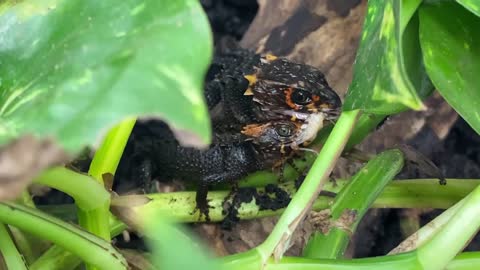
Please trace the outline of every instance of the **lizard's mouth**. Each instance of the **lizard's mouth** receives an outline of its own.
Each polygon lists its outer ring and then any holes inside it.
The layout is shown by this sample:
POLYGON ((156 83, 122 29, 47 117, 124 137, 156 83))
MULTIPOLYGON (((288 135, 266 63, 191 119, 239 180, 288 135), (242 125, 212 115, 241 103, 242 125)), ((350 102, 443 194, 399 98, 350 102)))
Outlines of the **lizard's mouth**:
MULTIPOLYGON (((331 110, 327 111, 307 112, 301 112, 290 110, 284 110, 281 115, 285 116, 284 117, 261 123, 250 124, 243 127, 242 134, 246 135, 248 139, 254 141, 257 145, 261 145, 265 149, 269 148, 273 151, 279 150, 282 153, 288 153, 287 149, 298 150, 308 150, 302 147, 304 147, 310 144, 316 137, 318 132, 323 128, 326 121, 332 120, 337 118, 337 116, 331 113, 331 110)), ((278 118, 279 113, 276 113, 278 118)))
POLYGON ((290 117, 292 121, 298 121, 302 123, 300 128, 295 137, 291 146, 293 148, 298 148, 299 145, 303 145, 305 146, 311 143, 315 139, 317 134, 324 126, 326 121, 333 121, 337 119, 340 113, 340 109, 323 108, 315 112, 302 112, 291 110, 285 110, 281 112, 282 114, 290 117))
POLYGON ((327 114, 321 112, 316 113, 312 113, 306 114, 300 113, 299 115, 295 115, 296 118, 303 120, 303 124, 301 126, 297 136, 296 137, 293 144, 290 146, 294 149, 297 148, 301 145, 305 146, 309 144, 316 138, 317 134, 324 126, 324 122, 327 118, 327 114))

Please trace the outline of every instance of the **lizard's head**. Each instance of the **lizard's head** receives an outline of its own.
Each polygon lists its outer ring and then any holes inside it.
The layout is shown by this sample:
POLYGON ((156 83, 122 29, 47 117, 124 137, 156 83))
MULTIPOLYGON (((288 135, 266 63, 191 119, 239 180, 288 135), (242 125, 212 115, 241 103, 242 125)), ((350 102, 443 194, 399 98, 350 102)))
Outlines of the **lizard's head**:
POLYGON ((308 145, 315 137, 319 130, 323 128, 325 122, 332 121, 338 118, 342 104, 338 95, 329 86, 323 74, 316 68, 311 66, 295 63, 270 55, 262 56, 259 66, 255 68, 256 73, 244 76, 249 81, 249 86, 244 95, 252 95, 261 116, 260 122, 265 121, 271 122, 279 120, 286 120, 299 125, 299 129, 293 145, 308 145))
POLYGON ((266 119, 277 119, 279 118, 297 120, 295 119, 305 120, 313 114, 321 114, 324 120, 334 120, 338 117, 341 106, 341 101, 339 97, 329 86, 323 74, 317 68, 307 65, 294 63, 287 60, 270 55, 261 58, 261 62, 259 66, 255 68, 256 73, 244 76, 249 82, 249 87, 244 95, 253 95, 253 99, 258 105, 258 109, 262 111, 266 119))

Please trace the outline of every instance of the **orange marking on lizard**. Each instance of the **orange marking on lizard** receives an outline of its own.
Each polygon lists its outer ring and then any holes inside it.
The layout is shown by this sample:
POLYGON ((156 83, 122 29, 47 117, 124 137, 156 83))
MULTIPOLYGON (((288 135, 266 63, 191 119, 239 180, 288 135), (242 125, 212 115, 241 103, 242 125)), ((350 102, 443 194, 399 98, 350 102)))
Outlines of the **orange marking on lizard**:
POLYGON ((298 106, 292 101, 291 96, 293 92, 293 89, 291 88, 286 88, 288 89, 284 90, 285 96, 285 100, 288 106, 292 108, 293 109, 298 109, 298 106))
POLYGON ((270 124, 251 124, 244 126, 242 131, 241 132, 242 134, 253 137, 259 137, 264 133, 264 129, 270 124))

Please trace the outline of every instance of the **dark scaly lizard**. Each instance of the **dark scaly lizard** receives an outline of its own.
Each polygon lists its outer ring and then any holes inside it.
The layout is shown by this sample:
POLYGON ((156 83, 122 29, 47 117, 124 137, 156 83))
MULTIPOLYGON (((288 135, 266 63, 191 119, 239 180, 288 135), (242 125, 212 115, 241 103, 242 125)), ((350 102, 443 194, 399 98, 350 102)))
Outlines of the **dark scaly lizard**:
MULTIPOLYGON (((259 170, 272 168, 282 162, 301 146, 313 140, 326 121, 334 120, 338 115, 341 104, 339 97, 328 85, 322 73, 314 67, 295 63, 270 55, 260 56, 244 49, 237 49, 215 58, 206 77, 205 96, 211 117, 213 133, 213 142, 207 150, 200 150, 180 145, 166 124, 157 122, 152 136, 147 136, 134 146, 135 157, 142 157, 141 166, 134 165, 133 176, 143 175, 147 180, 155 177, 162 181, 175 179, 187 181, 196 181, 198 187, 196 199, 197 207, 208 221, 208 204, 206 198, 209 185, 225 182, 233 182, 259 170)), ((136 158, 125 158, 131 161, 136 158)))
POLYGON ((150 137, 148 141, 143 141, 140 149, 136 148, 137 154, 144 157, 149 155, 149 159, 142 159, 142 165, 137 167, 135 175, 150 174, 158 179, 165 180, 176 179, 186 181, 195 181, 197 185, 197 194, 196 198, 197 208, 208 218, 208 207, 206 197, 209 185, 221 183, 233 183, 253 172, 274 167, 276 163, 291 152, 291 146, 297 144, 300 131, 301 124, 283 120, 257 125, 254 132, 252 127, 248 129, 249 134, 239 134, 241 138, 228 144, 222 143, 215 143, 205 150, 199 150, 194 148, 181 146, 165 123, 160 134, 155 134, 159 137, 150 137))

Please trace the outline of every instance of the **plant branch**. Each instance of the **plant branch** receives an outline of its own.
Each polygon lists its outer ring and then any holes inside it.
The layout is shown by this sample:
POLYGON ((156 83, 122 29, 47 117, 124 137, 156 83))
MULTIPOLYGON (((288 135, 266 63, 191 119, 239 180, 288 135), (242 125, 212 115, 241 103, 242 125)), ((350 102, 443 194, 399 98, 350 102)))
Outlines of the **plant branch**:
MULTIPOLYGON (((317 269, 332 270, 346 270, 350 269, 361 270, 380 270, 393 269, 424 270, 417 260, 417 252, 410 252, 396 255, 354 259, 311 259, 299 257, 284 257, 278 261, 270 258, 263 266, 265 270, 313 270, 317 269)), ((259 254, 251 251, 223 257, 219 259, 222 264, 222 269, 229 270, 259 270, 262 266, 259 254)), ((465 252, 457 256, 446 266, 445 270, 476 270, 480 268, 480 252, 465 252)))
POLYGON ((480 215, 480 186, 477 187, 466 197, 458 205, 458 209, 454 214, 431 239, 428 240, 417 249, 419 262, 421 263, 426 270, 443 269, 458 253, 462 251, 464 247, 470 240, 478 230, 480 226, 480 219, 478 218, 480 215))
POLYGON ((75 254, 91 265, 104 269, 127 269, 127 264, 124 258, 108 242, 65 222, 47 215, 38 210, 29 208, 18 204, 5 202, 0 204, 0 221, 16 227, 31 234, 50 241, 75 254))
POLYGON ((342 258, 350 239, 350 235, 355 231, 358 224, 361 220, 366 212, 385 187, 399 172, 403 167, 404 161, 404 157, 401 151, 394 149, 383 152, 376 156, 367 163, 359 172, 354 175, 350 181, 338 194, 329 208, 329 209, 319 212, 314 212, 314 218, 319 218, 324 226, 311 236, 304 250, 304 256, 310 258, 332 258, 330 259, 342 258))
POLYGON ((89 211, 103 207, 107 204, 108 205, 110 199, 110 195, 102 185, 101 185, 90 176, 75 172, 63 167, 58 167, 56 168, 50 169, 44 172, 33 181, 36 183, 42 184, 56 189, 65 193, 74 198, 76 206, 84 211, 89 211))
POLYGON ((262 244, 256 248, 265 262, 273 253, 275 258, 280 258, 288 247, 288 242, 291 236, 298 225, 310 211, 311 207, 318 196, 324 185, 328 180, 328 178, 350 135, 360 111, 356 110, 342 113, 315 162, 314 163, 303 183, 280 218, 273 230, 262 244))
MULTIPOLYGON (((473 179, 447 179, 447 185, 438 185, 438 179, 413 179, 409 180, 397 180, 390 183, 383 191, 371 207, 378 208, 435 208, 444 209, 449 207, 460 200, 480 184, 480 181, 473 179), (418 201, 418 206, 414 203, 418 201)), ((183 222, 198 222, 198 217, 191 214, 195 206, 195 192, 174 192, 168 193, 150 194, 146 195, 150 201, 143 205, 134 207, 135 210, 141 213, 156 209, 183 222)), ((54 246, 41 256, 30 268, 37 270, 64 270, 73 269, 81 262, 76 256, 58 246, 54 246)), ((248 219, 278 215, 285 209, 280 209, 276 211, 266 210, 259 210, 258 206, 254 202, 242 204, 239 210, 239 218, 248 219)), ((212 221, 221 221, 224 217, 222 203, 230 191, 210 191, 209 196, 209 204, 214 206, 210 211, 212 221)), ((325 196, 319 196, 313 206, 313 210, 322 210, 328 208, 333 199, 325 196)), ((325 190, 336 193, 346 186, 349 180, 336 180, 336 186, 329 182, 325 186, 325 190)), ((126 225, 115 219, 110 219, 111 236, 119 234, 122 230, 126 229, 126 225)), ((137 200, 133 197, 138 195, 128 195, 112 199, 112 205, 123 204, 137 200)), ((293 195, 296 191, 294 183, 288 182, 278 186, 293 195)), ((259 256, 256 250, 251 250, 249 254, 253 253, 259 256)), ((264 190, 259 187, 258 191, 264 190)))
MULTIPOLYGON (((0 222, 0 249, 1 255, 6 265, 6 269, 27 270, 28 268, 22 256, 17 249, 16 245, 13 241, 8 229, 6 225, 0 222)), ((3 268, 1 264, 0 268, 3 268)))
MULTIPOLYGON (((473 179, 447 179, 447 185, 439 185, 438 179, 412 179, 410 180, 396 180, 391 182, 383 191, 373 204, 372 207, 377 208, 432 208, 445 209, 451 206, 460 200, 476 187, 480 185, 480 181, 473 179)), ((127 205, 133 201, 140 201, 138 197, 148 198, 146 204, 134 206, 134 209, 139 212, 148 211, 148 208, 159 209, 174 218, 180 222, 198 222, 198 213, 191 214, 195 207, 195 192, 184 191, 184 192, 163 193, 142 195, 129 195, 116 197, 112 199, 112 206, 119 205, 127 205)), ((208 194, 209 204, 211 207, 209 213, 211 221, 221 221, 225 216, 223 212, 223 201, 229 195, 230 191, 210 191, 208 194)), ((250 219, 278 215, 286 209, 279 209, 275 211, 269 210, 260 210, 258 205, 253 202, 247 203, 243 203, 238 210, 238 215, 240 219, 250 219)), ((322 210, 327 208, 333 199, 327 196, 319 196, 313 206, 313 210, 322 210)), ((336 180, 336 186, 331 183, 326 183, 324 190, 329 192, 338 193, 344 186, 348 184, 349 180, 336 180)), ((296 195, 296 189, 293 182, 286 182, 278 186, 292 196, 296 195)), ((258 188, 256 192, 262 192, 264 188, 258 188)))
MULTIPOLYGON (((57 245, 54 245, 45 252, 30 266, 30 270, 69 270, 76 269, 81 262, 82 262, 80 258, 73 253, 57 245)), ((110 234, 114 237, 118 235, 125 229, 126 229, 126 225, 121 222, 111 215, 110 222, 110 234)))
POLYGON ((465 199, 463 199, 454 205, 432 220, 407 238, 395 248, 388 253, 390 255, 411 251, 424 244, 432 238, 437 232, 441 230, 444 226, 451 218, 465 201, 465 199))
MULTIPOLYGON (((109 174, 114 175, 124 149, 136 120, 135 118, 129 118, 114 127, 109 131, 102 144, 96 152, 89 169, 88 174, 104 186, 104 175, 109 174)), ((80 225, 89 231, 101 237, 106 240, 110 240, 109 221, 109 200, 102 207, 89 211, 78 211, 78 216, 80 225)), ((90 200, 96 200, 96 197, 91 197, 90 200)))

